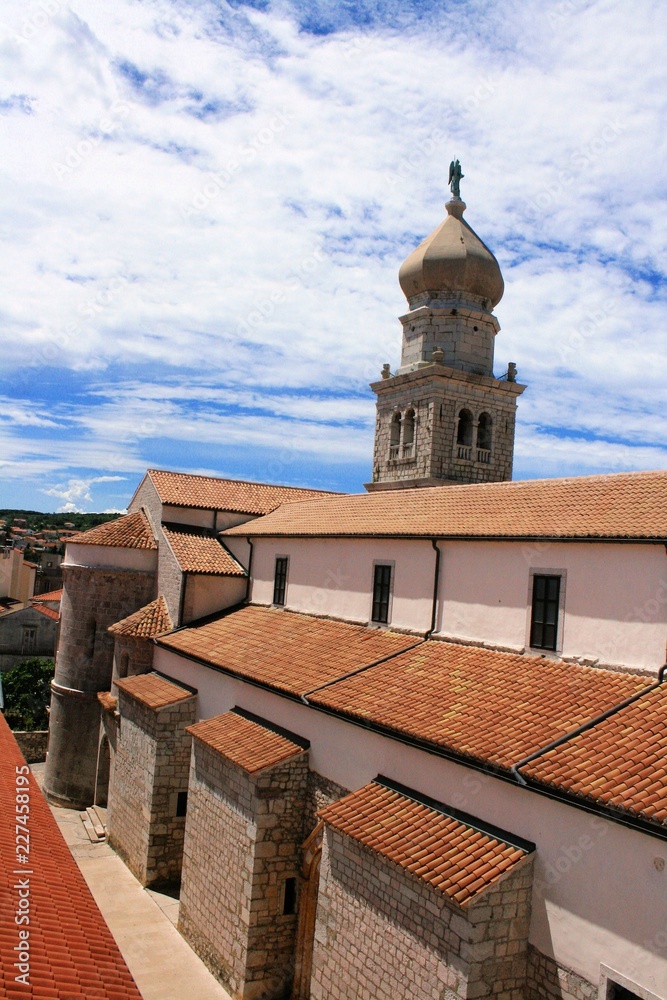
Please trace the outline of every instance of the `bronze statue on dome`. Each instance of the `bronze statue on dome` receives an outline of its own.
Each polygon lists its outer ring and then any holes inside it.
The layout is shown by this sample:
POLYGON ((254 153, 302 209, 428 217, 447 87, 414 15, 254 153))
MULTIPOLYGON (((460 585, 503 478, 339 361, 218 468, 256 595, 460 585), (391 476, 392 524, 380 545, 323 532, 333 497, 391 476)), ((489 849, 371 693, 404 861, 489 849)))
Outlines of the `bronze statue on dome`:
POLYGON ((452 161, 451 161, 449 169, 449 184, 453 197, 460 200, 460 181, 464 176, 461 169, 460 161, 457 159, 452 161))

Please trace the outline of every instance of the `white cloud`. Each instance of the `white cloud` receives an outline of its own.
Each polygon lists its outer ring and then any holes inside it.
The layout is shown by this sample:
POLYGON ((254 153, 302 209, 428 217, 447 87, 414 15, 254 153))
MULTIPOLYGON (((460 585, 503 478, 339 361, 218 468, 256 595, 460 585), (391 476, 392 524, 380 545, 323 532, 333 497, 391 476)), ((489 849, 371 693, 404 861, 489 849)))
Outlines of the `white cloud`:
POLYGON ((0 401, 0 465, 7 481, 81 478, 111 471, 126 475, 188 455, 201 465, 207 443, 220 445, 214 460, 225 467, 223 443, 246 452, 245 475, 263 472, 264 454, 284 442, 346 483, 344 467, 369 466, 374 400, 366 386, 386 360, 395 368, 401 347, 397 315, 406 309, 396 278, 401 259, 442 218, 447 164, 454 154, 462 159, 469 221, 501 259, 507 288, 498 310, 497 372, 514 359, 530 387, 520 402, 516 470, 536 476, 558 467, 599 469, 660 464, 667 445, 659 426, 663 407, 666 206, 664 186, 667 9, 656 0, 635 7, 601 0, 470 3, 449 12, 439 4, 393 4, 353 7, 321 3, 228 8, 215 3, 50 3, 46 20, 17 0, 7 0, 2 48, 8 78, 0 86, 0 110, 6 131, 6 295, 2 327, 3 397, 0 401), (328 35, 306 30, 316 22, 328 35))
POLYGON ((93 498, 91 488, 94 484, 123 481, 124 477, 120 476, 100 476, 87 479, 69 479, 66 484, 59 484, 41 492, 65 502, 58 507, 56 512, 82 512, 81 504, 93 504, 93 498))

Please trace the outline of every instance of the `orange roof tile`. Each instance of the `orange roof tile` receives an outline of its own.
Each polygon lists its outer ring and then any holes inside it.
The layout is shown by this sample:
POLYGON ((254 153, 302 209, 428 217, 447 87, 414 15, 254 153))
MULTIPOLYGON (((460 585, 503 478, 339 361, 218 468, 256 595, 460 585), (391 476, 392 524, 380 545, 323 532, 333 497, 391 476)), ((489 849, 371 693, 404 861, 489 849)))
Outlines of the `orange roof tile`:
POLYGON ((595 802, 633 816, 640 816, 658 824, 667 825, 667 684, 663 684, 589 730, 546 753, 521 769, 521 774, 530 781, 556 788, 590 802, 595 802))
POLYGON ((267 513, 282 504, 331 494, 327 491, 218 478, 157 470, 148 470, 148 475, 153 483, 162 503, 167 505, 244 513, 259 515, 267 513))
POLYGON ((85 997, 100 1000, 142 1000, 139 991, 40 790, 28 769, 4 717, 0 715, 0 847, 0 995, 15 1000, 22 998, 65 1000, 85 997), (29 931, 30 985, 15 982, 19 929, 14 918, 18 903, 17 879, 29 879, 30 919, 29 931), (17 855, 17 791, 25 795, 29 793, 29 822, 30 840, 29 863, 23 865, 17 855), (17 768, 24 767, 29 785, 19 784, 17 768))
POLYGON ((202 534, 192 529, 176 530, 162 526, 165 535, 183 573, 231 576, 246 576, 245 570, 217 538, 202 534))
POLYGON ((76 535, 69 539, 67 543, 85 544, 140 549, 156 549, 157 545, 147 517, 143 510, 139 510, 76 535))
POLYGON ((125 618, 109 627, 107 631, 114 635, 147 639, 166 631, 170 631, 173 626, 164 598, 161 594, 157 599, 125 618))
POLYGON ((55 621, 59 620, 60 615, 59 611, 50 608, 42 605, 38 603, 34 603, 30 606, 37 612, 55 621))
POLYGON ((60 589, 36 595, 31 599, 31 603, 44 602, 60 602, 62 599, 63 590, 61 587, 60 589))
POLYGON ((189 625, 157 640, 158 645, 187 655, 287 693, 301 695, 324 682, 414 644, 416 638, 386 631, 315 618, 282 610, 249 605, 200 624, 189 625))
POLYGON ((195 697, 193 692, 155 673, 151 672, 115 680, 117 687, 137 701, 154 710, 158 710, 183 700, 195 697))
POLYGON ((451 900, 463 907, 527 857, 527 851, 480 828, 473 827, 448 814, 444 805, 441 811, 378 781, 373 782, 324 808, 318 815, 330 826, 386 858, 445 894, 451 900))
POLYGON ((346 495, 290 504, 248 524, 227 529, 228 535, 308 536, 383 536, 473 538, 631 538, 664 540, 667 536, 667 471, 658 471, 555 479, 413 489, 394 489, 356 495, 346 495))
POLYGON ((596 668, 588 668, 536 656, 520 655, 438 641, 430 641, 388 661, 309 695, 308 702, 363 722, 371 721, 390 730, 503 770, 645 687, 647 678, 596 668))
POLYGON ((255 773, 276 765, 306 750, 308 743, 277 731, 272 727, 237 710, 234 710, 186 728, 188 732, 249 773, 255 773))
POLYGON ((113 697, 110 692, 98 692, 97 697, 99 702, 106 711, 115 711, 117 708, 117 698, 113 697))

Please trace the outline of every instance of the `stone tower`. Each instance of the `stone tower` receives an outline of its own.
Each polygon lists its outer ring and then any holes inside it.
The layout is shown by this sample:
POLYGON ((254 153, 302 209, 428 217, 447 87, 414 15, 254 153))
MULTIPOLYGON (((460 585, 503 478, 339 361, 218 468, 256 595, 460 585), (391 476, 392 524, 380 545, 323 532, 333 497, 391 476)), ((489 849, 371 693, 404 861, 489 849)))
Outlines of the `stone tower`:
POLYGON ((503 295, 504 285, 498 261, 462 217, 466 206, 456 192, 446 206, 447 217, 408 257, 399 270, 399 281, 410 308, 400 319, 403 329, 401 366, 393 376, 385 364, 381 380, 370 385, 378 397, 372 482, 365 485, 368 490, 511 480, 517 398, 526 388, 516 382, 514 363, 501 379, 493 375, 494 341, 500 327, 492 311, 503 295))

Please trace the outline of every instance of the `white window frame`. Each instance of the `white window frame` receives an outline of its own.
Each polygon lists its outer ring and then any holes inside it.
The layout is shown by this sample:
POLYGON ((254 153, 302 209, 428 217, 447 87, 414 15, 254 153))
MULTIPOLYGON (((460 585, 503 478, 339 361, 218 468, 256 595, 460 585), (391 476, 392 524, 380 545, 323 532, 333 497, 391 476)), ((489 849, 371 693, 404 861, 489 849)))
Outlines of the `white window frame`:
POLYGON ((613 985, 618 985, 630 991, 643 1000, 661 1000, 658 996, 635 983, 620 973, 601 963, 600 968, 600 975, 598 995, 598 1000, 607 1000, 611 997, 613 985))
POLYGON ((527 651, 540 655, 555 657, 562 654, 564 643, 567 570, 563 568, 540 567, 536 566, 529 569, 525 641, 524 645, 527 651), (533 597, 533 583, 535 575, 540 576, 560 576, 560 584, 556 650, 552 650, 531 646, 530 642, 531 636, 533 597))
POLYGON ((290 556, 285 553, 275 553, 273 562, 274 574, 272 584, 272 596, 271 607, 279 608, 283 608, 287 606, 287 598, 289 578, 290 568, 290 556), (285 559, 286 561, 285 583, 284 590, 284 600, 283 604, 276 604, 273 599, 275 591, 275 580, 276 564, 278 559, 285 559))
POLYGON ((393 601, 395 582, 395 560, 385 559, 375 559, 373 563, 371 581, 371 587, 369 613, 368 623, 371 628, 383 629, 388 629, 391 625, 393 610, 393 601), (374 592, 375 570, 376 566, 387 566, 391 567, 391 574, 387 623, 379 622, 372 619, 374 596, 374 592))

